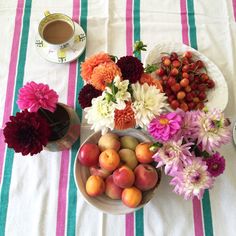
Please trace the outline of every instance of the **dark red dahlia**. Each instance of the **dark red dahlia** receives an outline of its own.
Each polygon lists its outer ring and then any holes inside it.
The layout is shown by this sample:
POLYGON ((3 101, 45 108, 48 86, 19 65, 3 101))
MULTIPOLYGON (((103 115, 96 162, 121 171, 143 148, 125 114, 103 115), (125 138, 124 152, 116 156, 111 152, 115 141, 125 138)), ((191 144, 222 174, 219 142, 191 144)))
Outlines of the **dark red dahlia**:
POLYGON ((222 156, 217 152, 215 153, 210 157, 205 160, 208 167, 208 169, 207 169, 210 174, 214 177, 216 177, 223 173, 225 169, 225 160, 223 156, 222 156))
POLYGON ((123 79, 125 80, 129 80, 131 84, 132 83, 135 83, 140 80, 142 73, 143 75, 144 70, 143 65, 140 60, 135 57, 131 56, 123 56, 125 57, 121 57, 117 62, 117 64, 121 71, 123 79))
POLYGON ((86 84, 81 90, 79 94, 78 100, 82 108, 83 109, 87 107, 89 107, 93 104, 91 104, 92 99, 97 97, 101 95, 102 93, 102 91, 95 89, 92 85, 88 84, 86 84))
POLYGON ((28 154, 33 155, 38 153, 42 151, 43 147, 47 145, 49 137, 51 133, 50 127, 46 120, 42 117, 36 112, 29 112, 25 109, 24 111, 16 113, 16 116, 11 116, 9 122, 7 122, 3 132, 5 137, 5 141, 8 145, 9 148, 13 148, 17 152, 21 152, 23 156, 28 154))

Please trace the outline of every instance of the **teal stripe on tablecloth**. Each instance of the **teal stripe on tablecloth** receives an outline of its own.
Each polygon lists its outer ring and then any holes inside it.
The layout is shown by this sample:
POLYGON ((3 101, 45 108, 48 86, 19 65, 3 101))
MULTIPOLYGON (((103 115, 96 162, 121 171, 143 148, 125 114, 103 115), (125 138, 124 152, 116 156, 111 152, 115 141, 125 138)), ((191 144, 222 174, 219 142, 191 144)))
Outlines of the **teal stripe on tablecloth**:
POLYGON ((202 201, 203 213, 204 222, 205 236, 211 236, 215 235, 213 233, 212 216, 211 209, 210 197, 209 190, 206 190, 203 197, 202 201))
POLYGON ((188 14, 189 27, 190 41, 191 47, 195 48, 196 50, 198 46, 197 45, 197 39, 196 28, 195 21, 194 4, 194 0, 187 0, 188 14))
POLYGON ((135 213, 135 235, 138 236, 143 236, 144 234, 144 209, 142 208, 138 210, 135 213))
MULTIPOLYGON (((134 28, 134 42, 135 42, 140 40, 140 29, 141 31, 140 26, 140 0, 134 0, 133 14, 134 22, 133 20, 134 28)), ((140 60, 141 58, 141 56, 136 54, 135 56, 137 56, 140 60)))
MULTIPOLYGON (((80 137, 72 147, 71 154, 70 170, 69 183, 68 200, 67 229, 67 236, 76 235, 76 219, 77 197, 77 190, 74 179, 74 163, 76 156, 76 154, 80 146, 80 137)), ((78 60, 77 76, 76 93, 75 99, 76 101, 75 108, 78 115, 79 115, 80 121, 82 121, 82 110, 78 102, 77 103, 77 99, 79 92, 83 86, 83 81, 80 75, 80 63, 85 60, 85 57, 86 51, 83 53, 78 60)), ((81 0, 81 5, 80 3, 81 8, 80 19, 80 24, 84 30, 85 33, 87 33, 87 21, 88 5, 87 0, 81 0)))
MULTIPOLYGON (((21 39, 19 57, 16 80, 15 89, 14 101, 13 108, 13 114, 15 114, 18 110, 17 103, 16 105, 17 96, 19 88, 21 88, 23 84, 24 77, 25 65, 27 51, 28 39, 29 29, 31 10, 31 0, 26 0, 25 5, 23 21, 22 35, 21 39)), ((5 235, 5 229, 7 213, 9 196, 9 192, 11 180, 12 170, 14 158, 14 150, 7 147, 6 156, 4 174, 3 179, 0 200, 0 220, 1 224, 0 231, 0 236, 5 235)))
MULTIPOLYGON (((204 223, 205 235, 208 236, 213 236, 213 230, 212 219, 211 206, 209 192, 209 190, 206 190, 203 197, 202 202, 203 213, 204 223)), ((194 5, 194 1, 193 0, 189 0, 187 1, 188 11, 189 29, 190 41, 191 45, 193 48, 198 49, 197 42, 197 37, 195 21, 194 5)))
MULTIPOLYGON (((140 40, 140 0, 134 0, 133 5, 133 16, 134 32, 133 37, 135 42, 140 40)), ((144 209, 142 208, 135 212, 135 235, 138 236, 143 236, 144 234, 144 209)), ((141 61, 141 55, 136 55, 141 61)))

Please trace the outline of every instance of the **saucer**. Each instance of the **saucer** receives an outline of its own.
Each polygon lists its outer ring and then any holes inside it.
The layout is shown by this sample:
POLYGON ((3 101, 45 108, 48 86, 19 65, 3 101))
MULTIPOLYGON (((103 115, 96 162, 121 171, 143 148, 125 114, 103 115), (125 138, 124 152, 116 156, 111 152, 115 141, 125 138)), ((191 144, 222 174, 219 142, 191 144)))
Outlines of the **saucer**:
POLYGON ((70 62, 77 59, 83 52, 85 48, 86 44, 86 37, 85 33, 82 28, 78 23, 74 22, 75 26, 75 36, 74 45, 71 47, 66 47, 62 49, 57 50, 49 48, 48 44, 40 38, 39 34, 37 32, 35 39, 35 44, 38 52, 40 56, 47 60, 51 62, 56 63, 62 64, 70 62))

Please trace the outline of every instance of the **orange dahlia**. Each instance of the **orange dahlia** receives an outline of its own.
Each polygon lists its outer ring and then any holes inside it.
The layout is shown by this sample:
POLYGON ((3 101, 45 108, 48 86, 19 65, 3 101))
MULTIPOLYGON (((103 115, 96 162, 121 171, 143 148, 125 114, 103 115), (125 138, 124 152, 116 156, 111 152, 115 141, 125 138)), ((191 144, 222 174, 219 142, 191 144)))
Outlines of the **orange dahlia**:
POLYGON ((135 127, 136 122, 135 121, 135 117, 134 112, 131 106, 131 102, 127 102, 124 110, 115 110, 115 117, 114 115, 115 123, 115 129, 121 130, 135 127))
POLYGON ((101 64, 100 64, 96 67, 94 69, 90 79, 89 83, 93 85, 96 89, 101 90, 103 91, 108 83, 111 83, 115 77, 116 76, 120 76, 121 78, 121 72, 118 66, 113 62, 106 62, 101 64))
POLYGON ((112 62, 112 60, 108 54, 106 53, 101 52, 88 58, 82 63, 81 64, 81 75, 83 79, 84 80, 88 82, 90 79, 93 72, 94 68, 98 66, 99 64, 107 62, 112 62))
POLYGON ((143 73, 141 77, 140 82, 142 84, 147 83, 149 85, 153 85, 158 89, 161 91, 159 92, 163 92, 163 89, 161 84, 159 80, 154 78, 149 74, 145 73, 143 73))

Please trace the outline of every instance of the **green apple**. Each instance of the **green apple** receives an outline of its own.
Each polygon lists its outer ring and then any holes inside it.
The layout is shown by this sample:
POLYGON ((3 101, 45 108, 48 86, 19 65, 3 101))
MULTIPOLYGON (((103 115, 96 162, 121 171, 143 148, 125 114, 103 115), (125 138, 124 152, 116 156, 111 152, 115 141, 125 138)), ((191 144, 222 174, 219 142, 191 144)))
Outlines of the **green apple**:
POLYGON ((127 149, 122 149, 119 151, 119 155, 122 162, 127 166, 133 170, 138 164, 138 162, 134 151, 126 148, 127 149))
POLYGON ((139 143, 139 141, 135 138, 131 136, 124 136, 120 138, 121 144, 121 148, 125 148, 133 150, 135 150, 136 147, 139 143))

